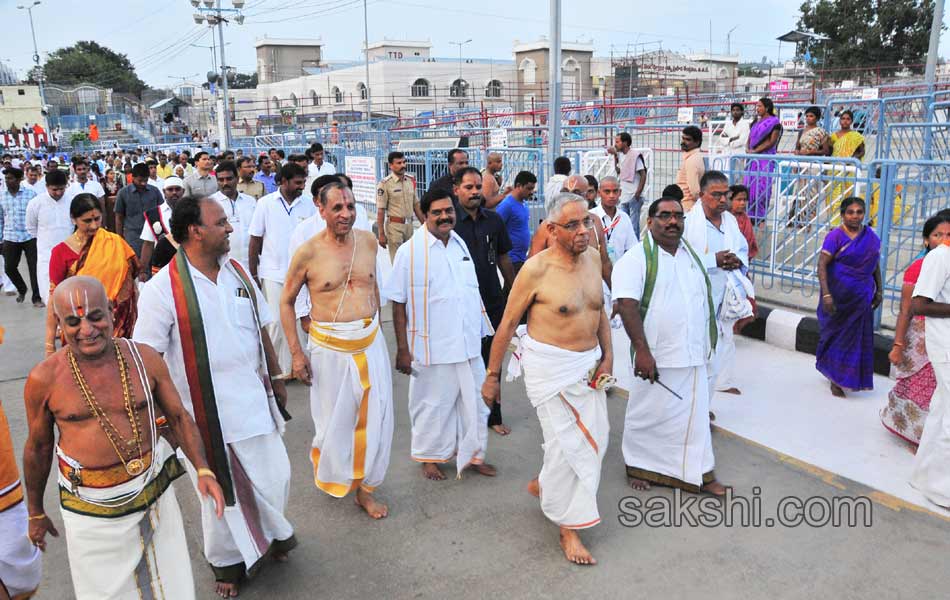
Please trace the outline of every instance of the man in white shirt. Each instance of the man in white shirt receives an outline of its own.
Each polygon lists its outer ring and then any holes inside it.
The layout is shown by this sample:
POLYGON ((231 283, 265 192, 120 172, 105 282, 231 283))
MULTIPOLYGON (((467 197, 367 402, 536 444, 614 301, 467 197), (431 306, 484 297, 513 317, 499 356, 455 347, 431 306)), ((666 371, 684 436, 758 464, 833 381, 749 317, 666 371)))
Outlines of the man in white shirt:
POLYGON ((178 201, 183 197, 184 189, 183 181, 179 178, 174 176, 163 180, 164 184, 163 193, 164 202, 156 207, 145 211, 145 220, 140 237, 142 244, 139 279, 144 282, 149 280, 151 276, 167 264, 177 249, 177 243, 173 241, 171 234, 171 218, 173 210, 178 201))
POLYGON ((628 132, 621 132, 615 137, 614 146, 608 147, 607 152, 614 157, 614 167, 620 183, 620 192, 619 204, 621 208, 630 218, 638 239, 640 232, 640 215, 643 203, 642 195, 647 179, 647 170, 642 154, 631 149, 632 143, 632 138, 628 132))
POLYGON ((164 189, 164 179, 158 176, 157 172, 158 170, 158 162, 150 158, 145 161, 145 163, 148 167, 149 171, 148 184, 160 190, 160 191, 164 189))
POLYGON ((47 174, 45 178, 46 187, 45 191, 31 199, 26 209, 26 230, 37 239, 37 276, 40 294, 44 303, 48 303, 50 283, 49 278, 49 266, 52 249, 72 234, 75 228, 70 217, 70 204, 72 197, 67 194, 67 177, 65 173, 57 170, 47 174))
POLYGON ((89 165, 84 158, 73 158, 73 169, 75 178, 66 190, 67 197, 72 198, 81 193, 91 193, 97 197, 100 201, 100 205, 104 206, 103 201, 105 194, 103 187, 89 176, 89 165))
POLYGON ((432 189, 420 203, 427 220, 396 253, 392 271, 384 286, 383 294, 393 302, 393 325, 397 341, 396 370, 410 376, 409 407, 412 434, 411 453, 413 460, 421 463, 424 476, 431 480, 444 480, 445 476, 438 465, 456 459, 458 476, 470 465, 480 474, 494 476, 495 468, 484 462, 487 447, 489 407, 481 400, 479 390, 486 373, 481 354, 481 339, 494 333, 481 302, 475 266, 464 240, 453 230, 456 218, 453 202, 446 189, 432 189))
POLYGON ((220 190, 210 197, 217 201, 224 209, 233 230, 230 237, 230 256, 239 261, 244 267, 248 265, 249 228, 256 208, 257 202, 253 197, 239 192, 237 188, 238 179, 236 164, 231 161, 225 161, 218 164, 215 173, 220 190))
MULTIPOLYGON (((945 237, 941 245, 926 254, 914 292, 912 303, 913 314, 925 316, 926 345, 927 355, 931 362, 937 383, 916 455, 914 470, 910 483, 932 502, 946 508, 950 507, 950 238, 945 237)), ((950 212, 943 211, 935 218, 944 219, 942 223, 950 223, 950 212)))
POLYGON ((311 162, 307 165, 308 173, 308 179, 311 181, 323 175, 336 175, 336 170, 334 165, 325 160, 325 154, 324 147, 319 143, 315 143, 307 150, 307 155, 311 162))
POLYGON ((554 174, 550 177, 543 190, 543 198, 546 203, 550 202, 557 194, 561 193, 564 184, 570 175, 572 167, 569 158, 562 156, 555 159, 553 164, 554 174))
POLYGON ((749 121, 743 119, 744 113, 744 106, 740 103, 736 102, 731 105, 730 112, 730 118, 726 122, 721 133, 722 152, 727 155, 745 153, 750 133, 750 125, 749 121))
POLYGON ((725 488, 715 480, 708 406, 707 363, 716 347, 717 335, 711 289, 705 267, 698 255, 683 238, 684 211, 679 200, 660 198, 648 208, 648 229, 641 242, 628 251, 618 263, 613 276, 613 296, 634 351, 634 377, 630 387, 623 435, 622 450, 631 486, 640 490, 649 489, 651 483, 679 488, 695 493, 703 491, 717 495, 725 494, 725 488))
MULTIPOLYGON (((278 190, 261 198, 258 202, 248 230, 249 238, 248 263, 251 274, 261 284, 265 299, 275 314, 279 314, 279 304, 283 285, 290 259, 289 248, 291 234, 297 225, 317 212, 311 200, 300 197, 306 182, 306 170, 292 162, 281 166, 281 182, 278 190)), ((291 378, 291 358, 290 351, 279 322, 268 325, 268 332, 274 344, 279 364, 279 377, 291 378)))
MULTIPOLYGON (((707 171, 700 180, 700 197, 686 218, 683 236, 701 258, 709 275, 720 343, 708 369, 708 380, 710 404, 714 395, 719 374, 731 366, 735 359, 735 347, 733 329, 737 319, 751 316, 752 310, 747 298, 751 284, 742 272, 748 268, 748 242, 741 232, 734 216, 726 210, 728 187, 728 178, 720 171, 707 171), (745 302, 744 312, 739 316, 730 308, 724 311, 724 302, 728 292, 730 299, 738 297, 738 302, 745 302)), ((739 393, 738 388, 730 388, 729 393, 739 393)))
MULTIPOLYGON (((241 265, 228 257, 230 225, 220 204, 208 198, 180 200, 173 211, 172 236, 182 244, 171 262, 142 287, 133 339, 162 353, 172 380, 185 408, 201 423, 198 428, 208 454, 208 465, 223 490, 226 504, 223 518, 215 518, 212 504, 200 496, 205 556, 215 574, 217 593, 223 597, 236 597, 239 583, 260 567, 259 562, 269 554, 282 561, 296 544, 292 527, 285 515, 291 476, 290 464, 282 438, 285 417, 286 391, 282 382, 272 381, 270 375, 277 367, 274 351, 264 327, 274 319, 260 292, 241 265)), ((184 463, 195 485, 200 472, 187 459, 184 463)))
POLYGON ((626 213, 618 209, 619 201, 622 196, 620 183, 616 177, 608 176, 601 179, 599 183, 599 193, 601 200, 599 205, 589 211, 600 219, 604 228, 604 233, 607 243, 607 248, 611 263, 615 264, 626 252, 630 248, 637 243, 638 238, 630 218, 626 213))
POLYGON ((38 196, 46 192, 46 183, 42 176, 42 169, 40 165, 35 163, 28 166, 25 172, 26 177, 24 182, 22 185, 29 187, 35 191, 38 196))

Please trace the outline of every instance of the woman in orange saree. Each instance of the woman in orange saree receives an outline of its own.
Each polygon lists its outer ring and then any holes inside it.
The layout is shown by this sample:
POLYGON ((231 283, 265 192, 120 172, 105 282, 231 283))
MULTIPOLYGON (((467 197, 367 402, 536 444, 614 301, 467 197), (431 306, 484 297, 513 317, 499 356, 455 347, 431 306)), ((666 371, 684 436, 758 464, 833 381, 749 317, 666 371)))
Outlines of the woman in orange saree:
MULTIPOLYGON (((122 237, 102 228, 102 215, 97 198, 91 194, 79 194, 71 201, 70 215, 76 228, 73 234, 53 248, 50 260, 50 294, 51 298, 56 286, 69 277, 80 275, 90 276, 99 280, 105 287, 112 309, 115 337, 131 337, 137 315, 137 279, 139 264, 134 252, 122 237)), ((54 303, 50 302, 48 308, 45 349, 47 357, 55 352, 56 322, 54 303)))

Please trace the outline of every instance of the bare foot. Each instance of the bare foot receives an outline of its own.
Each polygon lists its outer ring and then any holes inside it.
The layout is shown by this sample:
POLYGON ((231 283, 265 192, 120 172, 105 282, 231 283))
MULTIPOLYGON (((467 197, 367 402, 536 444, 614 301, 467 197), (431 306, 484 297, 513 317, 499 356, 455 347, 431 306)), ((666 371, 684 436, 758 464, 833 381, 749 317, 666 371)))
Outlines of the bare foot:
POLYGON ((843 389, 835 383, 830 384, 831 393, 836 397, 844 398, 846 395, 843 389))
POLYGON ((576 531, 562 527, 560 530, 560 545, 568 561, 580 565, 595 565, 596 561, 582 543, 576 531))
POLYGON ((741 391, 737 388, 736 387, 732 387, 722 390, 718 390, 723 393, 727 393, 735 395, 741 395, 741 391))
POLYGON ((711 421, 715 421, 716 419, 716 418, 715 414, 711 411, 709 411, 709 420, 711 421))
POLYGON ((289 553, 281 551, 280 552, 276 551, 271 553, 272 558, 277 562, 284 563, 289 561, 289 553))
POLYGON ((472 467, 474 471, 480 474, 485 476, 492 477, 497 474, 497 469, 493 465, 487 464, 473 464, 472 467))
POLYGON ((528 493, 535 497, 540 498, 541 490, 539 482, 537 478, 531 480, 527 486, 528 493))
POLYGON ((636 490, 642 491, 651 490, 651 484, 645 480, 629 477, 629 483, 630 487, 636 490))
POLYGON ((717 481, 713 480, 715 481, 705 484, 701 487, 701 491, 719 497, 724 496, 726 492, 726 487, 717 481))
POLYGON ((511 433, 511 429, 506 425, 502 424, 492 425, 491 427, 496 433, 502 436, 506 436, 511 433))
POLYGON ((366 511, 369 516, 374 519, 382 519, 388 516, 388 506, 376 500, 371 493, 359 488, 356 493, 355 498, 355 502, 366 511))
POLYGON ((218 581, 215 586, 215 590, 218 595, 223 598, 231 598, 239 596, 239 587, 237 583, 229 583, 218 581))
POLYGON ((444 480, 447 478, 436 463, 422 463, 422 468, 423 474, 428 480, 438 481, 444 480))

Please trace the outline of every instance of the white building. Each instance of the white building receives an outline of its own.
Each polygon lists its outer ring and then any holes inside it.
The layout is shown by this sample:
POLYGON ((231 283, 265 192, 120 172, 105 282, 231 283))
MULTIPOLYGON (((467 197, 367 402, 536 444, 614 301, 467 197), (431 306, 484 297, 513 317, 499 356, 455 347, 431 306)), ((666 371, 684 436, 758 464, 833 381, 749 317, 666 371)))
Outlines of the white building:
MULTIPOLYGON (((258 86, 256 111, 260 114, 276 116, 292 112, 300 119, 314 123, 355 120, 366 114, 368 95, 374 115, 392 115, 411 116, 432 111, 453 110, 496 106, 510 106, 517 95, 517 79, 513 60, 432 57, 430 42, 384 40, 369 45, 369 78, 363 61, 340 62, 306 70, 312 74, 258 86)), ((237 122, 244 118, 241 107, 237 107, 237 122)))

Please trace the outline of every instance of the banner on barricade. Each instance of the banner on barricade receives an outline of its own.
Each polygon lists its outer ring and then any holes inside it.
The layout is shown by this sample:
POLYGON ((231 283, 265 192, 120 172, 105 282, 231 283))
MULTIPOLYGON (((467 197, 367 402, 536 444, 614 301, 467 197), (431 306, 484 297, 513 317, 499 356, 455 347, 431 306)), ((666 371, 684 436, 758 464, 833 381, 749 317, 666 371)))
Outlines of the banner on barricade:
POLYGON ((799 121, 799 111, 796 109, 780 109, 780 114, 779 116, 783 129, 788 130, 794 130, 798 129, 799 121))
POLYGON ((369 156, 345 156, 345 173, 353 182, 353 192, 356 202, 369 206, 374 206, 376 201, 376 158, 369 156))
POLYGON ((679 107, 677 111, 677 122, 679 123, 688 124, 693 122, 693 117, 694 115, 692 107, 679 107))

